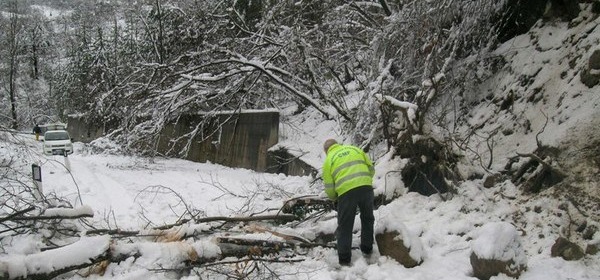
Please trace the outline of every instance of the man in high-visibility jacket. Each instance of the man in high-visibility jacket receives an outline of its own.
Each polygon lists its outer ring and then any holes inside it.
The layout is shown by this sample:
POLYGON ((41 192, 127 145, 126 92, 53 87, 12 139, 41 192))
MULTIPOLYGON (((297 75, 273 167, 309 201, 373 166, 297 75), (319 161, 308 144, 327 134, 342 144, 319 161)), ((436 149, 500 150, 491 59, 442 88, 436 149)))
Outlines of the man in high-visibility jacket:
POLYGON ((39 125, 37 123, 33 129, 33 133, 35 134, 36 141, 39 141, 39 137, 42 131, 39 125))
POLYGON ((363 254, 370 255, 373 249, 373 237, 374 217, 373 213, 374 203, 374 194, 372 184, 372 180, 374 173, 373 163, 365 153, 360 148, 350 145, 340 145, 333 139, 327 139, 324 144, 324 149, 326 156, 324 163, 322 176, 325 187, 325 192, 330 199, 337 202, 338 221, 337 236, 337 251, 340 265, 349 266, 351 261, 352 233, 357 206, 360 210, 361 228, 361 241, 360 248, 363 254))

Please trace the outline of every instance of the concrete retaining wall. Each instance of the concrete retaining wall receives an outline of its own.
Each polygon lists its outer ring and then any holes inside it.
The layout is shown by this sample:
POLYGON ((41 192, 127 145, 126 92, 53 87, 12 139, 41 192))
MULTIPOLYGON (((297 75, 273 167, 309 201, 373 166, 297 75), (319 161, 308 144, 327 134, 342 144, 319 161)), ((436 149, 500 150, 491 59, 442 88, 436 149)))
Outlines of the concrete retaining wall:
POLYGON ((266 172, 273 173, 280 173, 289 175, 300 176, 317 176, 318 171, 315 168, 301 160, 296 156, 293 155, 283 148, 278 149, 269 151, 267 159, 267 168, 266 172))
POLYGON ((190 132, 195 129, 205 117, 204 115, 191 115, 183 116, 175 123, 171 123, 164 128, 157 144, 157 151, 162 154, 186 159, 199 162, 204 162, 208 161, 232 167, 241 167, 263 172, 267 170, 267 150, 278 142, 279 122, 279 113, 274 111, 259 111, 230 114, 225 113, 215 116, 200 130, 201 134, 193 139, 186 156, 179 153, 187 143, 187 139, 182 141, 174 142, 177 138, 190 132))
MULTIPOLYGON (((174 141, 197 127, 208 116, 204 115, 186 115, 181 117, 175 122, 169 124, 162 130, 157 143, 145 143, 149 146, 156 147, 158 153, 168 156, 182 158, 198 162, 204 162, 208 161, 232 167, 246 168, 261 172, 284 172, 290 175, 304 175, 310 171, 305 171, 306 167, 301 168, 293 167, 288 168, 268 166, 275 164, 268 154, 268 149, 278 142, 279 122, 279 113, 275 111, 245 111, 241 113, 224 112, 211 117, 201 130, 201 135, 193 139, 186 155, 180 154, 188 140, 174 141), (290 174, 286 171, 291 171, 298 174, 290 174)), ((83 117, 71 116, 68 119, 68 130, 74 140, 87 143, 102 136, 119 126, 99 123, 88 124, 83 117)))
POLYGON ((73 140, 79 142, 88 143, 96 139, 105 135, 109 130, 117 127, 116 124, 101 123, 95 122, 90 124, 83 116, 79 116, 69 115, 67 118, 67 130, 73 140))

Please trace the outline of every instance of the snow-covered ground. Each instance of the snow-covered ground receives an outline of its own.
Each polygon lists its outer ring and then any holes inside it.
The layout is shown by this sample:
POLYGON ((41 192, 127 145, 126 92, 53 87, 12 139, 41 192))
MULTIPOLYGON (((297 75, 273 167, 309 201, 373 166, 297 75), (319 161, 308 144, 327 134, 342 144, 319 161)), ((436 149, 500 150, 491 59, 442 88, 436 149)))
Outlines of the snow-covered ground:
MULTIPOLYGON (((207 163, 198 163, 175 159, 150 159, 88 153, 84 144, 76 143, 76 152, 67 158, 59 156, 45 157, 40 154, 41 145, 33 140, 33 136, 25 136, 29 153, 28 157, 42 166, 43 193, 67 198, 72 205, 87 205, 93 209, 94 217, 86 219, 95 227, 107 229, 139 230, 145 227, 175 223, 187 208, 202 211, 205 216, 231 216, 276 212, 289 197, 319 193, 319 189, 309 186, 312 178, 259 173, 207 163)), ((358 251, 354 252, 352 267, 339 269, 335 250, 330 248, 314 248, 293 257, 301 262, 270 264, 271 269, 283 279, 472 279, 469 257, 473 249, 472 242, 481 226, 499 221, 528 221, 518 225, 529 269, 519 279, 600 279, 600 256, 589 256, 576 262, 550 257, 550 248, 558 235, 558 228, 566 226, 568 221, 562 218, 556 201, 550 199, 519 196, 519 190, 508 181, 493 189, 482 188, 481 181, 469 181, 460 186, 458 194, 448 201, 443 201, 437 196, 426 197, 412 193, 405 194, 390 204, 376 210, 376 225, 382 221, 390 223, 389 215, 393 215, 393 223, 402 223, 423 246, 423 265, 408 269, 389 258, 375 253, 376 257, 368 263, 358 251)), ((168 279, 176 276, 152 270, 178 265, 178 261, 164 247, 148 247, 140 258, 109 265, 104 275, 91 275, 90 279, 168 279)), ((19 236, 3 245, 6 254, 0 255, 0 260, 20 264, 14 259, 24 259, 24 255, 35 253, 40 249, 40 235, 19 236)), ((293 228, 286 226, 267 226, 284 233, 299 235, 311 240, 318 231, 330 232, 336 225, 331 212, 319 222, 302 224, 293 228)), ((229 230, 228 235, 268 240, 282 240, 278 237, 267 233, 256 233, 245 230, 247 223, 229 230)), ((52 256, 55 263, 59 258, 61 263, 81 256, 81 252, 66 250, 61 254, 52 256)), ((70 250, 80 250, 106 243, 105 239, 83 237, 86 246, 75 246, 70 250)), ((383 174, 379 171, 376 187, 380 193, 384 187, 383 174)), ((10 146, 3 144, 1 152, 6 157, 11 155, 10 146)), ((200 279, 199 276, 190 275, 182 279, 200 279)), ((505 275, 492 279, 508 279, 505 275)), ((495 244, 488 244, 492 251, 495 244)), ((387 170, 380 165, 378 170, 387 170)), ((72 279, 81 278, 75 274, 72 279)))

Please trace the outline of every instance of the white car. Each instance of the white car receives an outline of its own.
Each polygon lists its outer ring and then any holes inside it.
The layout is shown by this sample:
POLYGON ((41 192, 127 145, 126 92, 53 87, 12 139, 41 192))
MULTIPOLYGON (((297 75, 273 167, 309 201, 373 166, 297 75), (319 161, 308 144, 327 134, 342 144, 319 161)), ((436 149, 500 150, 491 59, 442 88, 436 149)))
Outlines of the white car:
POLYGON ((67 129, 67 125, 64 123, 50 123, 41 125, 40 126, 42 132, 40 133, 43 134, 47 131, 54 130, 65 130, 67 129))
POLYGON ((44 136, 43 153, 46 155, 65 155, 73 153, 73 145, 70 136, 68 132, 64 130, 50 130, 45 132, 44 136))

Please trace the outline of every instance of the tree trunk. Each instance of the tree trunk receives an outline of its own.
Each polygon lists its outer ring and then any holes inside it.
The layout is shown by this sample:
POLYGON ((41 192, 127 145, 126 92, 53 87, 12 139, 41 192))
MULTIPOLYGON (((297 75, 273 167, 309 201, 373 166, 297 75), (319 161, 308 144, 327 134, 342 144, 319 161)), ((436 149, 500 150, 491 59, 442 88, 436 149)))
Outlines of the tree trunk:
POLYGON ((30 58, 32 70, 31 68, 31 77, 36 81, 39 77, 39 52, 41 37, 42 29, 39 24, 34 24, 30 31, 30 40, 31 40, 30 44, 31 48, 30 58))
POLYGON ((165 49, 164 44, 163 31, 164 33, 163 20, 162 9, 161 5, 160 0, 156 0, 155 4, 156 4, 157 17, 158 23, 158 32, 157 45, 158 43, 157 50, 158 60, 159 64, 163 64, 164 62, 165 49))
POLYGON ((18 68, 18 60, 19 38, 18 38, 20 30, 17 5, 16 1, 12 3, 11 8, 12 13, 10 20, 10 29, 8 33, 9 49, 9 82, 8 80, 9 88, 9 95, 11 110, 11 119, 12 117, 11 128, 14 129, 18 129, 17 108, 17 92, 16 83, 18 68))
MULTIPOLYGON (((146 243, 142 246, 128 242, 120 244, 112 242, 110 238, 100 236, 98 237, 87 237, 93 241, 80 241, 64 247, 25 256, 17 261, 11 262, 0 262, 0 279, 51 279, 67 272, 86 268, 90 268, 89 273, 103 273, 97 269, 90 269, 94 266, 99 265, 101 271, 107 267, 106 262, 118 263, 131 257, 138 258, 144 257, 144 252, 152 252, 160 249, 148 249, 149 245, 167 249, 173 254, 178 253, 177 258, 189 266, 196 266, 224 259, 230 257, 235 257, 239 258, 264 256, 270 254, 275 254, 284 249, 293 249, 297 247, 310 248, 324 245, 320 244, 247 239, 221 237, 217 239, 215 245, 220 253, 204 255, 196 250, 196 246, 183 242, 153 243, 146 243), (26 264, 32 262, 53 264, 53 260, 62 256, 67 252, 83 255, 80 260, 72 260, 66 263, 58 262, 50 266, 41 269, 29 271, 21 271, 21 267, 29 268, 26 264), (14 272, 11 276, 8 271, 14 272)), ((171 269, 169 267, 160 269, 171 269)))

